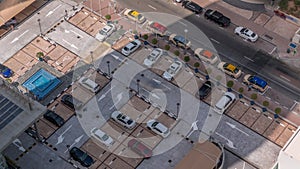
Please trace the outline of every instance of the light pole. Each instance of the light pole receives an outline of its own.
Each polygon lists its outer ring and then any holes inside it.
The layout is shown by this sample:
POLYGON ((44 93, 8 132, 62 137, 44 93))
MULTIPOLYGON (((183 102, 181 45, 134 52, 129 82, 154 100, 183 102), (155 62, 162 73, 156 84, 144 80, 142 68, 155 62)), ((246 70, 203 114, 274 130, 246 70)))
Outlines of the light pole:
MULTIPOLYGON (((186 29, 184 29, 185 37, 185 43, 187 42, 187 36, 188 30, 186 29)), ((185 54, 186 52, 186 48, 187 48, 186 44, 185 45, 185 54)))
POLYGON ((108 72, 108 76, 110 76, 110 61, 105 62, 107 63, 108 72))
POLYGON ((41 26, 40 19, 37 20, 39 25, 40 35, 42 35, 42 30, 41 26))
POLYGON ((139 85, 140 81, 141 80, 137 79, 137 92, 139 95, 139 90, 140 86, 139 85))

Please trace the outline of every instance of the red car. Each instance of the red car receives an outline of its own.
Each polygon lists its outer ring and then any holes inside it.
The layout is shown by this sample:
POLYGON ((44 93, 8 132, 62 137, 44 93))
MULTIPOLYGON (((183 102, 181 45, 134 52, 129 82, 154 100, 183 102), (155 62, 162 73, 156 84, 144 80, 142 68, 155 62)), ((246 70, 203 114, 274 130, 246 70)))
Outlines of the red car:
POLYGON ((160 36, 165 36, 167 32, 167 27, 166 27, 161 24, 157 22, 152 22, 154 21, 150 22, 149 21, 147 28, 149 30, 154 33, 159 35, 160 36))
POLYGON ((130 147, 133 151, 142 156, 144 157, 142 158, 150 158, 152 155, 152 150, 150 149, 146 146, 140 142, 135 139, 131 139, 128 143, 128 147, 130 147))

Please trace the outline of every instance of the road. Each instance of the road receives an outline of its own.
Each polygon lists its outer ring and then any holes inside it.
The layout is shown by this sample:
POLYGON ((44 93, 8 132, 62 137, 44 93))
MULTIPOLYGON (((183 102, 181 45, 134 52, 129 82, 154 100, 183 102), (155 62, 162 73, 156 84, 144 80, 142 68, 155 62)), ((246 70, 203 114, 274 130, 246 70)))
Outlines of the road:
POLYGON ((148 1, 130 0, 121 0, 120 3, 126 7, 143 11, 147 15, 145 12, 156 12, 159 16, 154 18, 156 20, 160 20, 164 14, 161 13, 166 13, 184 18, 185 20, 182 19, 172 25, 168 25, 171 31, 184 35, 183 30, 188 28, 187 38, 192 41, 193 46, 203 46, 203 42, 196 41, 198 34, 194 34, 200 30, 195 30, 188 26, 187 21, 194 24, 199 29, 209 38, 212 44, 218 52, 221 60, 229 61, 239 66, 244 72, 249 73, 256 74, 266 79, 276 93, 277 92, 283 93, 288 97, 292 99, 298 100, 300 95, 300 90, 298 87, 300 83, 300 77, 298 76, 299 72, 290 68, 282 62, 259 50, 258 47, 243 41, 238 37, 233 37, 233 33, 225 29, 219 27, 215 24, 204 19, 203 16, 189 15, 189 12, 178 6, 170 4, 165 1, 154 0, 148 1))

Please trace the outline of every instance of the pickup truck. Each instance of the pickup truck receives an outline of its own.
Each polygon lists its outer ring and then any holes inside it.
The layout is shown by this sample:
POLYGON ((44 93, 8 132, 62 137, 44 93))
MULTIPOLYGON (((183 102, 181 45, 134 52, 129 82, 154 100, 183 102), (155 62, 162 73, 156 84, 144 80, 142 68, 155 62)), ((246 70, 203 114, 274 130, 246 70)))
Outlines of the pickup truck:
POLYGON ((204 15, 205 18, 213 21, 223 27, 225 27, 229 26, 231 22, 229 18, 225 16, 221 13, 215 10, 209 9, 207 10, 206 11, 204 15))

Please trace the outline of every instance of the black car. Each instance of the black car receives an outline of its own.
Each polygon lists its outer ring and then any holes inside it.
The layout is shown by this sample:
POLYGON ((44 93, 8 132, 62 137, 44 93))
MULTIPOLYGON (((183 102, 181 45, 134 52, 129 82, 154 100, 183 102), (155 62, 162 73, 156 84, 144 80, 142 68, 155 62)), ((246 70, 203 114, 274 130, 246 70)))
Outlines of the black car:
POLYGON ((229 26, 231 22, 230 18, 229 18, 225 16, 220 12, 215 10, 209 9, 207 9, 204 15, 204 16, 206 19, 214 21, 214 22, 223 27, 227 27, 229 26))
POLYGON ((45 119, 49 121, 55 125, 59 127, 63 125, 65 121, 64 120, 64 119, 53 111, 49 110, 47 110, 47 111, 43 116, 45 119))
POLYGON ((183 7, 188 9, 196 14, 198 14, 202 13, 203 9, 203 8, 194 2, 190 1, 186 1, 182 2, 182 5, 183 7))
POLYGON ((75 106, 78 107, 80 107, 82 104, 83 103, 78 100, 74 98, 73 97, 73 96, 69 94, 66 94, 62 96, 61 101, 63 103, 72 109, 75 110, 75 106))
POLYGON ((200 99, 203 99, 207 97, 210 93, 212 89, 212 83, 210 81, 206 81, 200 88, 199 91, 199 95, 200 99))
POLYGON ((87 167, 91 166, 94 162, 94 161, 91 156, 88 155, 88 154, 76 147, 74 147, 70 150, 70 154, 71 156, 74 160, 79 162, 82 166, 87 167))

